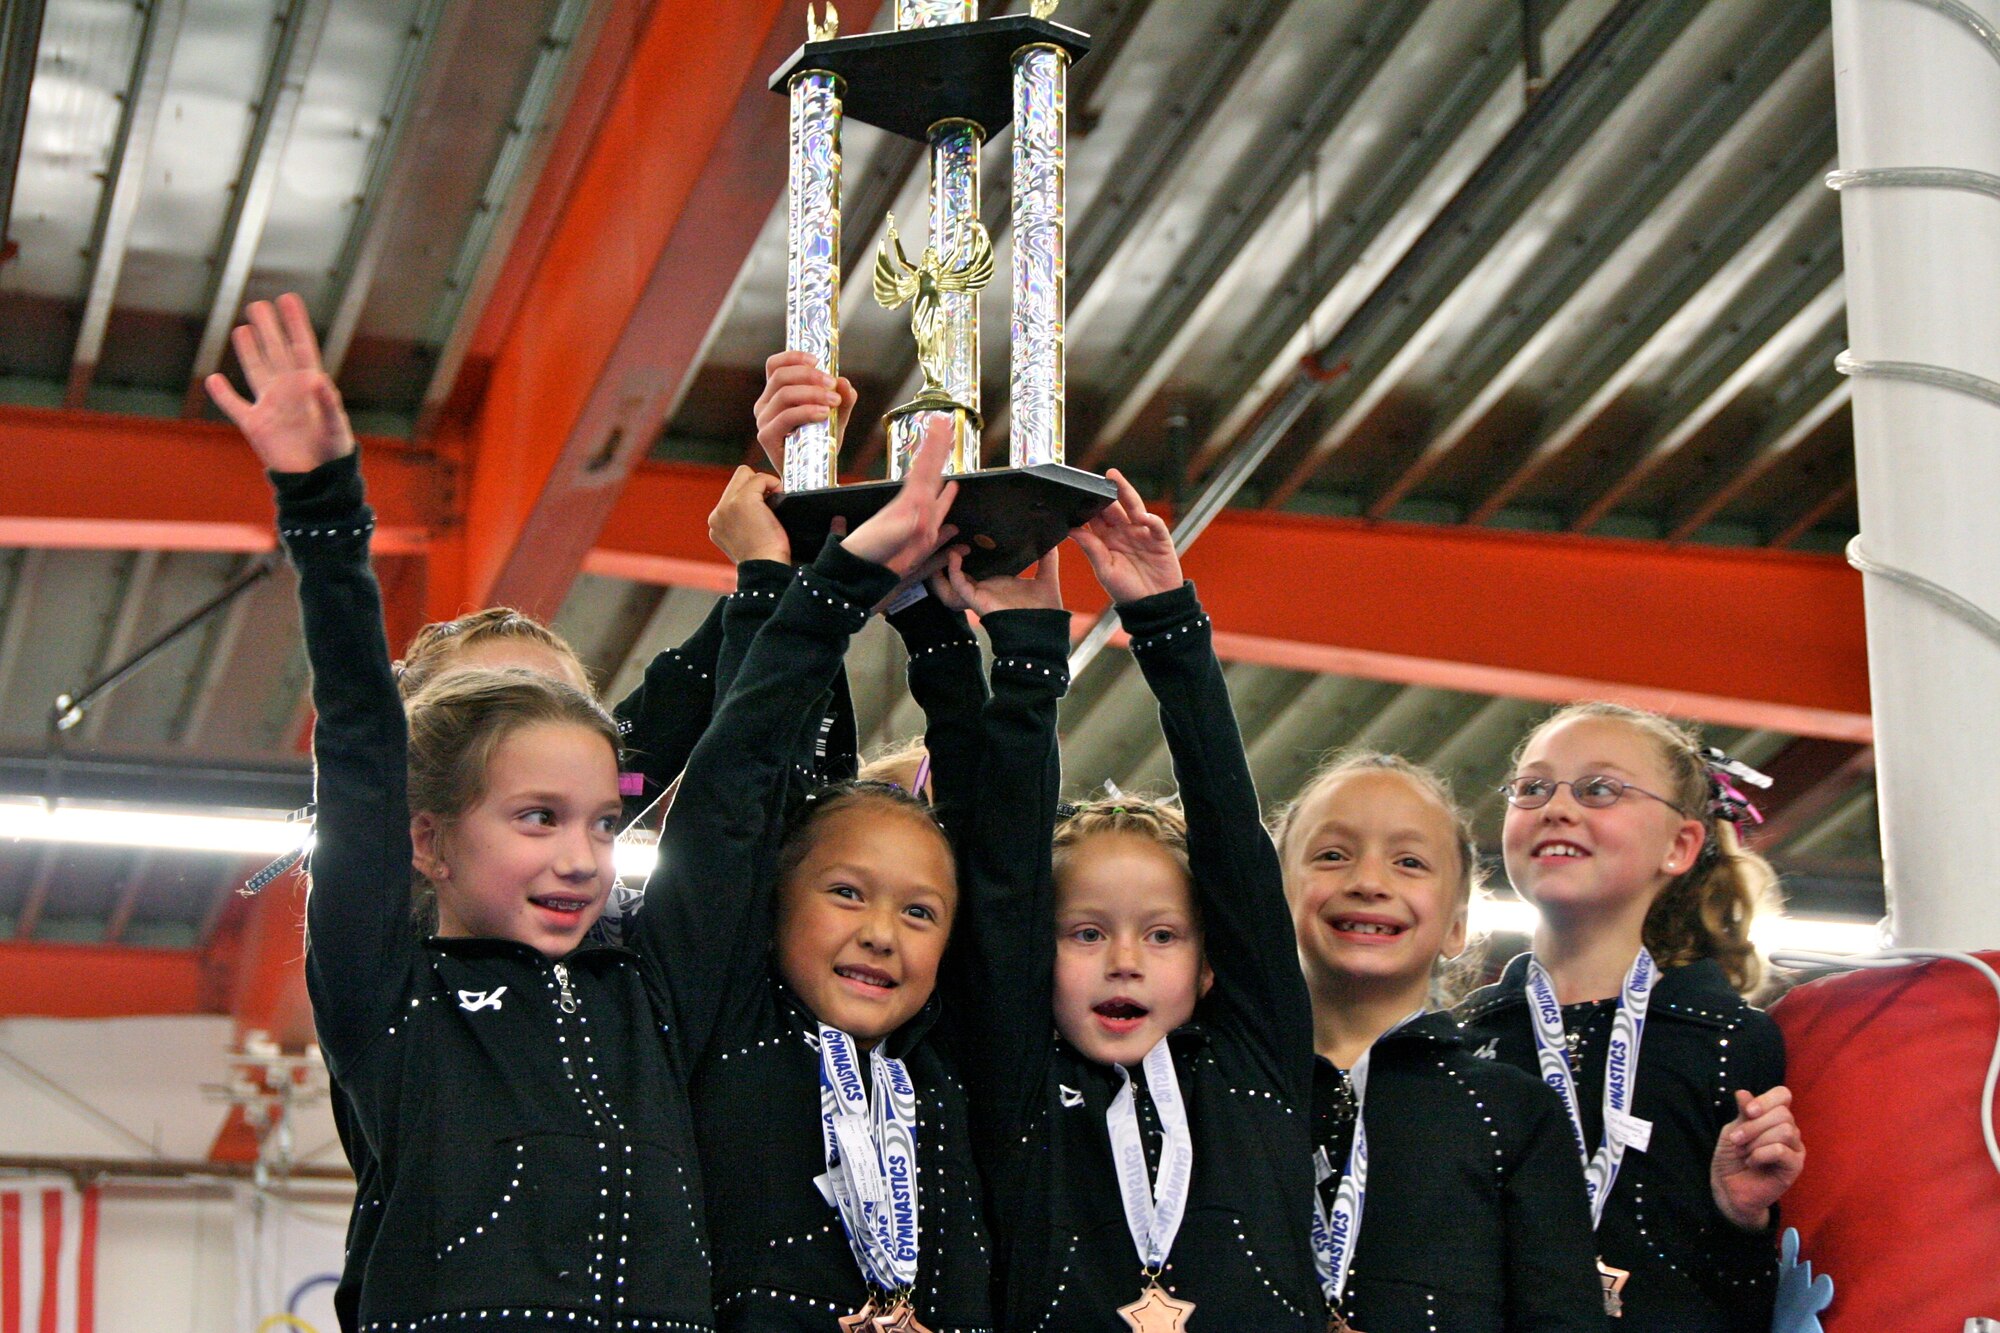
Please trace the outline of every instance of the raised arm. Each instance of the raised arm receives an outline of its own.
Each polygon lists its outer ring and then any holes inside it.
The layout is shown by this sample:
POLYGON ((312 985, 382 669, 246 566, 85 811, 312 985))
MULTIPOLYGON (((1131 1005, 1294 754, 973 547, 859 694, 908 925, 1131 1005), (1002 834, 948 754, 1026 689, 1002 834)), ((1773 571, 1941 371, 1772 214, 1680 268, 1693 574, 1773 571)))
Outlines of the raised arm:
POLYGON ((955 486, 941 480, 943 441, 921 448, 898 499, 843 540, 831 539, 811 566, 801 569, 752 643, 708 730, 693 751, 662 835, 660 861, 631 937, 634 947, 654 957, 680 1020, 679 1042, 690 1064, 705 1047, 723 998, 746 966, 761 966, 761 942, 748 937, 766 923, 770 873, 788 770, 796 759, 801 717, 816 703, 835 674, 849 638, 864 625, 874 605, 935 546, 955 486))
POLYGON ((417 944, 410 911, 411 855, 406 788, 406 726, 385 636, 379 590, 369 564, 368 545, 373 528, 351 431, 332 380, 323 372, 304 304, 290 293, 276 303, 254 302, 232 338, 254 397, 247 401, 220 375, 209 377, 209 392, 245 435, 276 489, 280 538, 298 574, 298 598, 312 681, 316 817, 307 906, 307 977, 321 1042, 337 1075, 389 1021, 417 944))
MULTIPOLYGON (((682 772, 757 633, 768 620, 794 575, 788 541, 782 529, 758 521, 776 487, 775 479, 745 469, 733 478, 710 520, 710 537, 737 568, 737 589, 717 601, 696 631, 683 644, 660 651, 648 665, 643 679, 613 710, 623 732, 624 766, 643 777, 643 792, 627 800, 628 819, 650 806, 682 772)), ((803 763, 813 760, 823 714, 828 730, 823 768, 840 777, 851 771, 854 751, 852 714, 842 676, 836 676, 831 707, 816 715, 797 758, 803 763)))
POLYGON ((1262 1052, 1277 1083, 1302 1101, 1310 1094, 1312 1047, 1311 1011, 1284 892, 1280 862, 1266 830, 1225 681, 1213 649, 1210 623, 1182 575, 1165 522, 1147 512, 1135 488, 1113 471, 1121 496, 1077 536, 1119 609, 1136 660, 1156 698, 1188 825, 1189 860, 1203 916, 1206 957, 1217 979, 1207 1004, 1226 1006, 1262 1052))
POLYGON ((976 1142, 990 1164, 1001 1161, 1040 1094, 1051 1049, 1053 968, 1056 942, 1051 849, 1061 778, 1057 741, 1058 704, 1068 687, 1069 616, 1061 607, 1057 554, 1051 551, 1032 580, 997 578, 971 584, 955 555, 946 576, 957 599, 979 611, 993 649, 992 690, 980 718, 982 760, 960 860, 961 901, 950 966, 949 1029, 960 1052, 959 1068, 970 1095, 976 1142))
POLYGON ((648 664, 640 682, 612 708, 621 732, 621 769, 641 776, 641 790, 625 793, 626 822, 638 817, 677 777, 713 714, 715 669, 723 635, 723 622, 728 600, 718 600, 695 632, 681 644, 658 652, 648 664))
POLYGON ((979 645, 962 609, 947 598, 941 585, 887 617, 909 653, 906 677, 912 697, 924 713, 932 809, 961 856, 968 831, 966 820, 977 805, 982 744, 980 715, 988 694, 979 645))

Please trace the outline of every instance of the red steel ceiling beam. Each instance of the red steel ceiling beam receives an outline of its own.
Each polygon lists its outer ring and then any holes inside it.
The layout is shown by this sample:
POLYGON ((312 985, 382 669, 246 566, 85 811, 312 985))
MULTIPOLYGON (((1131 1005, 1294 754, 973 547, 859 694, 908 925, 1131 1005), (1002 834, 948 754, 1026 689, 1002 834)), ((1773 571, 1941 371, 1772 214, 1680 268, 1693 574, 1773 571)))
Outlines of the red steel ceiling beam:
MULTIPOLYGON (((275 546, 270 489, 241 435, 227 424, 0 406, 0 545, 16 547, 256 552, 275 546)), ((374 548, 381 553, 423 552, 431 530, 449 519, 453 477, 450 468, 398 441, 368 437, 363 439, 364 470, 379 522, 374 548)))
MULTIPOLYGON (((1186 561, 1220 627, 1224 655, 1278 666, 1543 700, 1608 695, 1707 720, 1859 743, 1871 739, 1860 578, 1835 556, 1323 518, 1232 509, 1220 516, 1186 561)), ((132 419, 95 419, 66 434, 66 414, 0 410, 0 441, 14 441, 24 417, 37 426, 35 466, 0 469, 0 514, 0 541, 59 531, 95 545, 128 545, 141 531, 155 548, 214 549, 222 532, 244 549, 267 548, 269 503, 261 478, 226 428, 132 419), (95 443, 94 464, 65 454, 95 443), (104 440, 105 420, 116 423, 115 446, 104 440)), ((595 572, 650 583, 721 587, 730 576, 706 538, 706 518, 728 474, 714 467, 644 464, 630 477, 578 564, 595 572)), ((410 550, 449 475, 407 452, 373 441, 364 455, 389 549, 410 550)), ((1084 610, 1102 605, 1080 562, 1072 561, 1071 605, 1084 610)))
MULTIPOLYGON (((1872 739, 1860 577, 1838 557, 1550 534, 1343 520, 1230 508, 1218 517, 1184 561, 1218 627, 1217 650, 1225 657, 1273 666, 1532 699, 1614 698, 1709 721, 1858 743, 1872 739)), ((727 474, 718 468, 647 465, 633 477, 586 564, 592 572, 647 582, 727 587, 727 573, 705 536, 705 518, 727 474)), ((1090 611, 1104 604, 1081 559, 1064 569, 1069 606, 1090 611)))
POLYGON ((0 941, 0 1017, 90 1018, 224 1013, 226 1001, 218 975, 199 951, 45 942, 0 941))
POLYGON ((1837 557, 1543 534, 1341 520, 1233 510, 1219 518, 1185 560, 1220 628, 1218 650, 1264 664, 1553 702, 1582 697, 1606 697, 1713 722, 1857 742, 1872 737, 1860 576, 1837 557))
MULTIPOLYGON (((786 104, 765 88, 766 75, 806 38, 803 7, 788 0, 658 0, 629 60, 493 365, 465 440, 468 477, 458 598, 441 579, 432 594, 432 614, 499 602, 553 616, 613 508, 624 480, 651 445, 687 385, 760 229, 786 186, 786 104)), ((851 31, 866 27, 876 6, 862 0, 842 15, 851 31)))

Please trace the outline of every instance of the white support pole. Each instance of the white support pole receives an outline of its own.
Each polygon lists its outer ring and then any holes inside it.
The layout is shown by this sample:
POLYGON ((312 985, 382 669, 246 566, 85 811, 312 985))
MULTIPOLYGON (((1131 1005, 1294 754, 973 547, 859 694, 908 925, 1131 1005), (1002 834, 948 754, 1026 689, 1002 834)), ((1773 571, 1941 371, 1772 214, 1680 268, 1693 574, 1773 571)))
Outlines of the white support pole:
POLYGON ((1948 168, 2000 175, 2000 0, 1832 0, 1844 239, 1861 534, 1863 560, 1927 580, 1934 595, 1879 573, 1866 575, 1867 634, 1891 929, 1896 945, 1970 949, 2000 944, 2000 643, 1976 627, 1963 602, 2000 616, 2000 406, 1968 379, 1947 387, 1910 378, 1912 365, 1976 376, 2000 394, 2000 198, 1977 189, 1878 176, 1883 168, 1948 168), (1938 587, 1962 599, 1959 615, 1943 608, 1938 587))

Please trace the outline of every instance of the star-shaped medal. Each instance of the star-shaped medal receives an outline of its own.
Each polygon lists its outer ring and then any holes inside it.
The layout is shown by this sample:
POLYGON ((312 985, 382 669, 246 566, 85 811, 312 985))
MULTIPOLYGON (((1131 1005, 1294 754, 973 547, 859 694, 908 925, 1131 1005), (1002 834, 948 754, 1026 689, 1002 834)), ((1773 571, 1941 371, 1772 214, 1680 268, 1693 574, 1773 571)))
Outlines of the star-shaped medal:
POLYGON ((928 1329, 919 1322, 912 1307, 907 1301, 899 1302, 886 1313, 877 1316, 867 1333, 931 1333, 928 1329))
POLYGON ((1117 1310, 1133 1333, 1187 1333, 1187 1320, 1196 1308, 1194 1303, 1172 1297, 1154 1281, 1150 1283, 1138 1299, 1117 1310))
POLYGON ((1328 1333, 1362 1333, 1352 1326, 1341 1311, 1335 1309, 1329 1314, 1328 1333))
POLYGON ((1610 1266, 1600 1258, 1597 1262, 1597 1268, 1601 1279, 1606 1315, 1613 1318, 1622 1317, 1622 1292, 1630 1277, 1630 1271, 1610 1266))
POLYGON ((839 1318, 837 1322, 842 1333, 873 1333, 877 1312, 874 1300, 870 1298, 861 1309, 853 1314, 839 1318))

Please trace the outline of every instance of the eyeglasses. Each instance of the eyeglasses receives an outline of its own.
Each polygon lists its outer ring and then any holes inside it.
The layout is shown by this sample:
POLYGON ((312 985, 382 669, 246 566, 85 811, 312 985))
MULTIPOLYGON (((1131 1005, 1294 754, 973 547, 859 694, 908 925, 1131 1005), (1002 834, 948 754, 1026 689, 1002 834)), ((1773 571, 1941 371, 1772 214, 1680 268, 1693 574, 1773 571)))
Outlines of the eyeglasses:
POLYGON ((1680 808, 1675 802, 1639 787, 1605 775, 1586 775, 1572 781, 1557 781, 1542 777, 1517 777, 1502 784, 1498 789, 1513 807, 1526 810, 1538 809, 1548 804, 1559 787, 1568 786, 1575 801, 1586 808, 1601 809, 1615 805, 1628 791, 1649 797, 1676 810, 1680 808))

